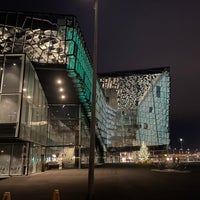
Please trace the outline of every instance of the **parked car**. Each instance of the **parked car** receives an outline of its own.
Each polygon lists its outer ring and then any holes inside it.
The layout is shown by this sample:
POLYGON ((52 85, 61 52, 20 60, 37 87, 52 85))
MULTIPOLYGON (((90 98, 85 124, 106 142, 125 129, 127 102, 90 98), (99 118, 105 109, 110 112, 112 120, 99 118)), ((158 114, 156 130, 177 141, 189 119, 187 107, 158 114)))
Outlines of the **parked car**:
POLYGON ((46 163, 46 168, 49 169, 59 169, 59 165, 58 162, 54 161, 53 161, 46 163))

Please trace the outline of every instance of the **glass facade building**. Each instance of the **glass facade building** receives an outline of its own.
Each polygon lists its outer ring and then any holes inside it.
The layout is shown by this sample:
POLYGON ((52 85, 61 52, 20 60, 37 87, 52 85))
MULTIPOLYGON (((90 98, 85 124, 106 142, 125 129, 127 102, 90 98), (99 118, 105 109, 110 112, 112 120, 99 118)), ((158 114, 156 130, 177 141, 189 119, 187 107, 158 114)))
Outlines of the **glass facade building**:
MULTIPOLYGON (((52 168, 66 169, 71 168, 79 168, 88 163, 90 135, 89 131, 91 115, 92 87, 92 63, 76 18, 73 16, 53 15, 30 13, 0 12, 0 121, 0 174, 9 175, 24 175, 41 171, 52 168)), ((166 147, 169 143, 169 114, 170 80, 169 67, 162 68, 102 74, 98 74, 96 100, 96 157, 95 162, 122 162, 124 155, 133 156, 143 142, 150 147, 166 147)))
POLYGON ((107 103, 114 111, 111 115, 115 126, 110 127, 110 138, 108 135, 108 146, 114 147, 131 146, 140 145, 144 141, 148 146, 159 145, 165 145, 169 143, 169 126, 168 128, 169 120, 168 118, 169 114, 169 94, 170 90, 169 83, 169 72, 168 68, 163 68, 161 69, 151 69, 150 71, 146 70, 127 72, 122 72, 100 75, 100 83, 107 99, 107 103))
POLYGON ((47 127, 47 110, 48 106, 46 98, 36 73, 31 63, 25 54, 5 54, 0 56, 1 69, 0 110, 1 108, 0 117, 0 146, 1 150, 0 159, 0 174, 19 175, 26 174, 29 168, 30 173, 38 171, 36 165, 41 165, 42 146, 46 144, 47 138, 47 127))

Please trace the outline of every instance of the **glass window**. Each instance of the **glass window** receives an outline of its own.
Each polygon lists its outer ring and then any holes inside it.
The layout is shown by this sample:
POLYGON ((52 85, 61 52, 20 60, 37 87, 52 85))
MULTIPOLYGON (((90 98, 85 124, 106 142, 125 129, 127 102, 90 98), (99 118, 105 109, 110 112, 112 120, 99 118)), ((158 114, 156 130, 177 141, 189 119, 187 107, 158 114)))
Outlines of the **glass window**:
POLYGON ((160 91, 161 87, 160 86, 156 86, 156 97, 158 97, 159 99, 160 95, 160 91))
POLYGON ((6 57, 5 67, 4 69, 3 86, 2 92, 5 93, 10 93, 19 92, 20 83, 21 71, 21 57, 16 57, 12 56, 14 57, 6 57))
POLYGON ((0 123, 15 123, 17 122, 18 110, 19 95, 1 95, 0 98, 0 106, 1 110, 0 115, 0 123))
MULTIPOLYGON (((0 57, 0 85, 1 86, 2 77, 3 71, 3 57, 0 57)), ((0 87, 0 91, 1 91, 1 87, 0 87)))
POLYGON ((26 62, 25 69, 25 73, 23 93, 22 109, 20 129, 20 138, 26 139, 27 140, 31 140, 42 144, 46 144, 47 121, 47 102, 43 91, 36 73, 35 72, 33 67, 27 57, 26 62))
POLYGON ((144 129, 148 129, 148 124, 146 123, 144 123, 144 129))
POLYGON ((0 144, 0 151, 1 149, 0 158, 0 174, 3 175, 9 175, 10 164, 11 150, 12 148, 10 144, 0 144))
POLYGON ((153 107, 149 107, 149 112, 150 114, 153 110, 153 107))
POLYGON ((50 118, 49 133, 48 144, 51 145, 57 145, 55 144, 62 145, 70 145, 75 144, 75 136, 77 132, 78 128, 79 121, 79 117, 78 113, 79 113, 78 105, 71 106, 65 105, 51 105, 49 109, 50 118))
POLYGON ((13 149, 12 153, 13 152, 10 164, 10 175, 22 175, 22 163, 23 165, 22 160, 23 159, 25 158, 21 156, 23 155, 22 153, 23 145, 21 144, 15 144, 13 145, 13 149))
POLYGON ((23 101, 22 108, 22 112, 21 110, 22 115, 21 115, 20 132, 20 138, 28 140, 30 140, 31 127, 32 111, 32 104, 31 104, 26 100, 28 99, 24 99, 23 101))

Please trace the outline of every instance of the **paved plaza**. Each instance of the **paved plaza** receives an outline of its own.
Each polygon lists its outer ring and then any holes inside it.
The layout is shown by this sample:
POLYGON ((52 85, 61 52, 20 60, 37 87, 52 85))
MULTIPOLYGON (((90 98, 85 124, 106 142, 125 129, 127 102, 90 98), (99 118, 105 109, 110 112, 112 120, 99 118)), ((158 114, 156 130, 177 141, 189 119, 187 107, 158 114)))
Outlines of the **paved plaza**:
MULTIPOLYGON (((144 200, 150 199, 157 200, 168 200, 172 199, 181 200, 191 200, 200 198, 200 194, 199 190, 200 184, 200 173, 198 172, 163 170, 156 170, 130 167, 126 168, 118 167, 112 167, 108 168, 103 167, 99 168, 95 168, 95 175, 94 184, 95 192, 95 200, 133 200, 137 199, 144 200)), ((0 200, 5 192, 11 192, 11 200, 52 200, 53 192, 55 189, 59 189, 60 200, 86 200, 87 194, 87 187, 88 169, 70 169, 66 170, 51 170, 27 176, 11 177, 0 180, 0 200)))

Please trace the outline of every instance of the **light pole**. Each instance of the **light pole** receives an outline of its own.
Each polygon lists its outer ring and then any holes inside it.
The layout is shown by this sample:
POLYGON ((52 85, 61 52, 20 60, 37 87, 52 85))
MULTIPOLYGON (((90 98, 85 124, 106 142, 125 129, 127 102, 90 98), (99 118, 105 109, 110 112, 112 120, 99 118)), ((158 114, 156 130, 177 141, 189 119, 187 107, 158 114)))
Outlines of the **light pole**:
POLYGON ((181 150, 183 153, 183 138, 178 139, 180 140, 181 150))
POLYGON ((88 182, 88 191, 87 200, 93 200, 94 198, 94 170, 95 152, 95 135, 96 129, 95 131, 96 117, 96 90, 97 72, 97 53, 98 35, 98 0, 94 0, 94 36, 93 63, 93 73, 92 92, 92 103, 91 112, 90 131, 90 142, 89 161, 88 182))

